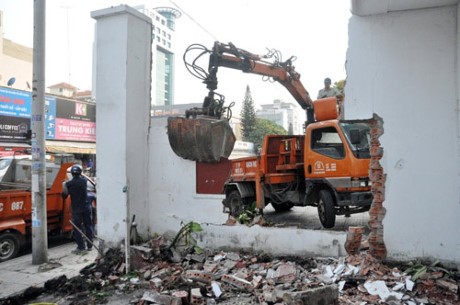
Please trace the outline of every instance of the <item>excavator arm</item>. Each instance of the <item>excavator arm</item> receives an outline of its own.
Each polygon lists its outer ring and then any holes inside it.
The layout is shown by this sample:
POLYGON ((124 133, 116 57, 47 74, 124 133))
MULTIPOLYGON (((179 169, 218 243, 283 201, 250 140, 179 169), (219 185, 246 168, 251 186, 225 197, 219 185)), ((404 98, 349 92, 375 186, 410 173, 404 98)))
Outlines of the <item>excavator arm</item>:
POLYGON ((201 79, 209 91, 204 100, 201 108, 197 107, 186 110, 185 117, 168 117, 168 136, 171 148, 179 156, 185 159, 203 162, 219 162, 221 158, 228 158, 232 151, 236 139, 229 124, 231 113, 229 107, 224 107, 224 96, 215 92, 218 85, 217 73, 220 66, 262 76, 278 82, 287 89, 302 108, 307 110, 307 121, 312 120, 313 102, 300 80, 300 75, 292 64, 294 57, 282 62, 279 53, 271 50, 268 55, 260 56, 235 47, 232 43, 226 44, 215 42, 211 51, 199 45, 190 45, 184 56, 184 61, 189 72, 201 79), (196 64, 197 58, 209 53, 209 60, 207 72, 196 64), (187 62, 186 57, 187 51, 196 50, 198 46, 201 47, 201 53, 191 64, 187 62), (222 118, 226 112, 226 118, 222 118))
POLYGON ((242 72, 256 74, 271 78, 278 82, 286 88, 302 108, 305 109, 312 106, 313 104, 308 92, 304 87, 300 80, 300 75, 292 64, 293 56, 284 62, 279 62, 275 60, 274 62, 268 62, 262 57, 237 48, 232 44, 223 44, 219 42, 215 42, 210 58, 208 70, 209 72, 209 79, 204 81, 208 84, 208 89, 213 90, 217 89, 217 79, 216 75, 219 67, 224 67, 242 71, 242 72))

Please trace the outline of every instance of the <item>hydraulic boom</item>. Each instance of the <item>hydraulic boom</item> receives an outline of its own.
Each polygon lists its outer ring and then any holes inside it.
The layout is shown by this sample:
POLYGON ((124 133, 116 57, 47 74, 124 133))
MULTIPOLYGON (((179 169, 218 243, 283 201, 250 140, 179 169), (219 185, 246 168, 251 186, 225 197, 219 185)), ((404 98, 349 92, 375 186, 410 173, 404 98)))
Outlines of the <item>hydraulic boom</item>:
POLYGON ((267 55, 260 56, 238 48, 231 43, 225 44, 216 41, 211 51, 198 44, 190 45, 184 55, 184 61, 189 72, 203 80, 209 90, 201 108, 194 108, 187 110, 184 117, 168 117, 168 138, 173 151, 182 158, 204 162, 219 162, 222 157, 227 158, 231 154, 235 141, 235 137, 229 124, 231 116, 231 108, 224 106, 224 96, 215 92, 218 85, 217 73, 219 67, 224 67, 239 70, 245 73, 250 73, 260 75, 278 82, 286 88, 302 108, 307 111, 307 121, 313 121, 313 103, 308 92, 300 81, 300 75, 292 64, 295 57, 291 56, 288 60, 281 62, 279 51, 269 51, 267 55), (196 65, 197 60, 205 54, 209 54, 209 63, 207 71, 196 65), (201 51, 192 63, 188 63, 186 58, 188 51, 201 51))

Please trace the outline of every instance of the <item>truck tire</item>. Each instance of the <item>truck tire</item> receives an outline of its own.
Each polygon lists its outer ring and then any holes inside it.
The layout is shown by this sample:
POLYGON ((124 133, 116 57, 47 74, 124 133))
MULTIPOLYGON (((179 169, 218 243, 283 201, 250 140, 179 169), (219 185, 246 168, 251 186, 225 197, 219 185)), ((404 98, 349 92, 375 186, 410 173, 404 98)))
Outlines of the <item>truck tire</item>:
POLYGON ((227 200, 230 210, 230 215, 234 217, 238 217, 244 210, 244 202, 238 190, 234 190, 229 193, 227 200))
POLYGON ((324 228, 330 228, 334 227, 335 223, 336 215, 335 211, 334 200, 329 190, 324 189, 319 191, 319 196, 318 209, 318 213, 320 221, 324 228))
POLYGON ((291 203, 283 203, 277 204, 273 202, 271 203, 273 207, 276 212, 285 212, 291 210, 294 205, 291 203))
POLYGON ((9 232, 5 232, 5 233, 0 234, 0 262, 2 262, 13 258, 16 257, 19 251, 20 245, 20 241, 18 235, 14 233, 9 232))

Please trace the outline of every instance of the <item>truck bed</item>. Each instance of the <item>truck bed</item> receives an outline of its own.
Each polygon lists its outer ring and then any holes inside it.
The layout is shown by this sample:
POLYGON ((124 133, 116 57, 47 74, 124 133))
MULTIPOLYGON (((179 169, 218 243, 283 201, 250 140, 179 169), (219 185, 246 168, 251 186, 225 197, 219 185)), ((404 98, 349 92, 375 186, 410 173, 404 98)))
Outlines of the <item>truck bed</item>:
POLYGON ((265 137, 262 149, 261 155, 257 157, 247 157, 232 160, 232 164, 230 178, 233 181, 255 181, 258 175, 270 183, 285 183, 296 179, 299 171, 303 171, 304 136, 282 135, 269 135, 265 137))

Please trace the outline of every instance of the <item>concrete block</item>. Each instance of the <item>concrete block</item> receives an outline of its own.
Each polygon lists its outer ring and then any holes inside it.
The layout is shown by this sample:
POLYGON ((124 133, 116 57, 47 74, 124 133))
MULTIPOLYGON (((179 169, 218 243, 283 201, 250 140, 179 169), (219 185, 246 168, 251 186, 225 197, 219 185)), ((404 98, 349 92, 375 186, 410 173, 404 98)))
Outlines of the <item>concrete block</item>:
POLYGON ((284 263, 279 266, 274 275, 274 279, 275 278, 277 283, 285 283, 294 281, 296 278, 297 273, 296 266, 293 264, 284 263))
POLYGON ((333 305, 338 304, 339 296, 339 291, 337 285, 330 285, 322 287, 309 289, 304 291, 296 292, 286 292, 283 297, 283 301, 289 304, 294 304, 301 300, 303 304, 314 305, 333 305))
POLYGON ((202 294, 201 293, 200 288, 194 288, 192 289, 191 290, 191 297, 190 304, 193 305, 200 305, 204 304, 205 300, 202 294))

